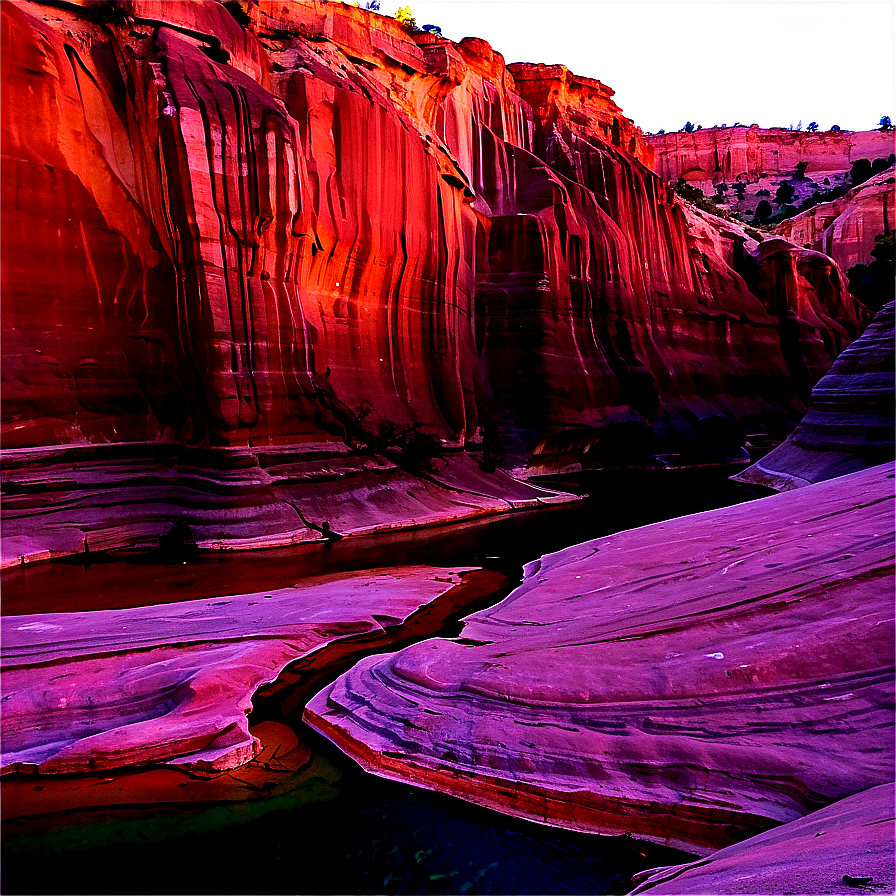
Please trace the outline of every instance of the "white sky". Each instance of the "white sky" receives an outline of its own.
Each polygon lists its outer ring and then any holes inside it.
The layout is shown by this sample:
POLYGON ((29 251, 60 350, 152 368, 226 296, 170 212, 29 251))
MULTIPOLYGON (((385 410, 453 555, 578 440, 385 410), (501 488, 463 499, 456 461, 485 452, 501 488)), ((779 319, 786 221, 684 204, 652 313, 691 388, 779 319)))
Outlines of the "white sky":
POLYGON ((679 130, 687 120, 705 127, 738 121, 770 127, 817 121, 822 131, 835 124, 850 130, 872 130, 884 114, 894 117, 894 2, 890 0, 858 0, 766 2, 762 0, 627 0, 623 3, 589 0, 382 0, 382 13, 393 14, 398 5, 409 5, 419 25, 434 23, 453 41, 471 35, 487 39, 507 60, 564 64, 580 75, 598 78, 616 90, 615 98, 627 116, 646 131, 679 130))

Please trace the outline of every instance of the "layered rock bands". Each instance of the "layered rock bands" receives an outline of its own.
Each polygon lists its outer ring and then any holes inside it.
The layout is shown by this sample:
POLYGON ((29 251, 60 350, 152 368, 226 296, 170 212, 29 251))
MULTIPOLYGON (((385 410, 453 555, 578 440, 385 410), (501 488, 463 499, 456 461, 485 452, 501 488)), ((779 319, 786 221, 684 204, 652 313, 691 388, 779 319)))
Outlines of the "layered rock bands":
POLYGON ((328 667, 327 650, 352 641, 357 652, 387 642, 387 633, 403 626, 414 613, 461 583, 457 569, 428 567, 399 567, 388 570, 329 576, 273 591, 124 609, 9 616, 2 619, 3 657, 2 771, 78 772, 165 763, 203 771, 234 768, 250 761, 263 747, 249 729, 248 714, 258 688, 276 681, 286 667, 304 658, 319 674, 328 667))
POLYGON ((893 470, 887 465, 750 503, 672 520, 574 546, 528 565, 524 583, 497 607, 469 616, 461 638, 424 641, 387 657, 368 657, 309 702, 304 718, 375 774, 444 792, 521 817, 604 835, 625 833, 704 854, 893 779, 894 605, 893 470))
POLYGON ((864 333, 838 357, 831 369, 815 386, 808 412, 791 435, 779 446, 748 468, 732 477, 739 481, 784 491, 871 467, 894 459, 894 398, 896 394, 896 365, 894 361, 894 303, 890 302, 876 316, 864 333))
MULTIPOLYGON (((688 410, 699 418, 727 413, 752 428, 799 417, 807 391, 793 380, 793 357, 810 360, 810 387, 864 323, 836 268, 816 265, 811 279, 793 269, 800 289, 779 291, 774 308, 744 284, 740 238, 724 254, 693 231, 690 215, 645 165, 652 151, 600 81, 575 76, 563 66, 507 65, 484 41, 412 37, 390 18, 344 4, 266 0, 241 4, 128 0, 116 3, 3 2, 3 442, 17 452, 4 512, 14 517, 12 559, 79 550, 94 536, 106 548, 157 538, 179 512, 207 543, 219 539, 208 515, 242 517, 233 543, 283 542, 315 536, 287 503, 265 515, 270 466, 294 481, 337 476, 362 506, 371 492, 388 491, 399 504, 417 470, 393 484, 379 477, 377 459, 344 464, 345 447, 396 448, 404 472, 423 433, 457 449, 487 443, 489 454, 526 454, 546 432, 632 418, 659 427, 688 410), (109 470, 97 446, 133 464, 119 500, 96 499, 109 470), (798 351, 782 350, 781 319, 798 323, 798 351), (128 507, 131 529, 121 530, 111 505, 128 507), (168 481, 168 499, 158 502, 158 478, 168 481)), ((428 521, 458 517, 456 494, 429 502, 428 521)), ((392 506, 378 524, 414 525, 420 515, 392 506)), ((500 508, 502 484, 478 484, 490 512, 500 508)))

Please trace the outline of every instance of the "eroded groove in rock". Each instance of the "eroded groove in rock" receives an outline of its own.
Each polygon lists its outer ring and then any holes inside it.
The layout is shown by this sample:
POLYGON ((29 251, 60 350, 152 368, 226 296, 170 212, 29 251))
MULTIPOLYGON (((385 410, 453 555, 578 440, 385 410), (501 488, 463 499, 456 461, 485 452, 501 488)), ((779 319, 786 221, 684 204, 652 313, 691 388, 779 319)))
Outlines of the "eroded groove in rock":
POLYGON ((127 609, 4 617, 2 621, 3 649, 2 771, 72 772, 164 763, 195 769, 231 769, 250 761, 261 748, 250 732, 247 718, 256 690, 274 681, 286 666, 343 639, 364 639, 369 648, 386 641, 423 607, 461 584, 460 569, 408 565, 387 570, 331 575, 273 591, 127 609))
POLYGON ((373 773, 446 792, 514 815, 580 830, 634 836, 700 852, 710 851, 893 777, 893 472, 887 465, 760 501, 647 526, 569 548, 528 565, 524 584, 495 608, 470 616, 460 639, 425 641, 387 658, 368 658, 312 699, 305 710, 306 720, 373 773))
POLYGON ((894 788, 892 783, 871 788, 804 817, 726 848, 699 862, 642 872, 634 877, 641 882, 631 893, 680 894, 704 894, 737 893, 766 894, 787 892, 798 894, 852 892, 866 886, 880 892, 892 892, 896 886, 893 844, 894 788))

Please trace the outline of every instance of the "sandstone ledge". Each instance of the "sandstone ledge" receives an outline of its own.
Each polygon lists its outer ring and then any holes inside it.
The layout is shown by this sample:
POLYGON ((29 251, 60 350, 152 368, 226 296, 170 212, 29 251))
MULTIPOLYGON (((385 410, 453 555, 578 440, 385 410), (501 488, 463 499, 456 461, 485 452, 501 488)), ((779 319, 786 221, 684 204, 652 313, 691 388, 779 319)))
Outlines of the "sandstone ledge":
POLYGON ((7 450, 3 455, 2 567, 86 552, 155 548, 176 522, 187 523, 199 549, 244 550, 280 547, 322 539, 321 533, 310 527, 327 522, 337 534, 352 536, 446 524, 512 511, 581 500, 576 496, 518 481, 500 471, 484 474, 468 454, 449 455, 438 461, 433 472, 411 474, 381 456, 353 454, 344 444, 333 442, 268 449, 192 450, 166 443, 7 450))
POLYGON ((579 545, 529 564, 523 585, 496 607, 470 616, 461 638, 428 640, 390 656, 365 659, 309 702, 304 718, 372 772, 453 795, 534 821, 603 834, 623 833, 704 854, 892 778, 893 570, 892 470, 881 467, 744 505, 656 524, 579 545))
POLYGON ((297 660, 321 653, 330 645, 346 639, 363 640, 367 649, 387 641, 387 634, 401 628, 419 610, 461 584, 460 569, 412 566, 384 570, 326 576, 277 590, 137 608, 4 617, 2 621, 3 653, 2 771, 76 772, 163 763, 201 770, 231 769, 250 761, 262 748, 250 731, 247 718, 255 693, 297 660))

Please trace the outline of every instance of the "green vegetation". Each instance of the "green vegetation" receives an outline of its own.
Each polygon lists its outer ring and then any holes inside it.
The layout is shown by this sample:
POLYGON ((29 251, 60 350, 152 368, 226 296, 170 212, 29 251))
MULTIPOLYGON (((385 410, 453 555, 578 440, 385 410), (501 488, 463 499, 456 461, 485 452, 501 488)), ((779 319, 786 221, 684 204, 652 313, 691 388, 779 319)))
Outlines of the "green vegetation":
POLYGON ((759 203, 756 209, 755 216, 760 222, 767 222, 772 213, 772 206, 767 200, 763 199, 759 203))
POLYGON ((713 199, 706 197, 702 189, 694 187, 686 182, 683 178, 679 178, 674 187, 674 191, 684 199, 701 209, 711 214, 726 218, 730 217, 727 210, 718 206, 713 199))
POLYGON ((795 190, 791 183, 785 181, 780 184, 775 194, 775 202, 780 206, 788 204, 795 196, 795 190))
POLYGON ((797 163, 795 170, 795 179, 801 181, 806 179, 805 174, 806 170, 808 166, 808 161, 801 161, 797 163))
POLYGON ((879 125, 879 131, 889 131, 893 129, 893 127, 890 116, 885 115, 880 118, 879 125))
POLYGON ((402 6, 397 9, 394 17, 397 22, 409 32, 413 32, 419 30, 410 6, 402 6))
POLYGON ((873 260, 870 265, 858 264, 847 270, 850 292, 871 310, 876 311, 892 298, 894 277, 896 273, 896 262, 894 262, 894 231, 875 236, 875 246, 871 253, 873 260))
POLYGON ((806 131, 813 133, 818 131, 819 126, 817 122, 813 121, 806 126, 806 131))
POLYGON ((688 120, 681 129, 682 132, 690 133, 694 131, 695 127, 693 123, 688 120))
POLYGON ((861 158, 853 162, 850 172, 850 178, 854 186, 864 182, 872 176, 872 164, 870 160, 866 158, 861 158))

